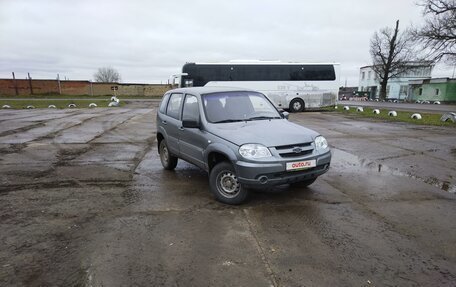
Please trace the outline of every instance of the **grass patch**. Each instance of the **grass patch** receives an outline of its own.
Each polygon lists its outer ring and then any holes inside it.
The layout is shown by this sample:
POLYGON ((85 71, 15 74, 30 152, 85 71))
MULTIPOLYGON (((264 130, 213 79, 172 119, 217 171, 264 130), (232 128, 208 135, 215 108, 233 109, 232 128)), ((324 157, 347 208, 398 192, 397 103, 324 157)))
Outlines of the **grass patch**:
MULTIPOLYGON (((89 103, 95 103, 99 107, 108 107, 111 98, 103 100, 69 100, 71 99, 65 100, 41 99, 17 100, 10 100, 0 99, 0 109, 5 105, 9 105, 13 109, 26 109, 30 104, 36 108, 47 108, 51 105, 55 105, 57 109, 63 109, 67 108, 71 104, 75 104, 77 108, 89 108, 89 103)), ((120 100, 120 106, 123 106, 125 104, 120 100)))
POLYGON ((364 107, 363 106, 364 112, 357 112, 356 106, 349 106, 351 110, 347 111, 343 110, 344 105, 338 105, 338 109, 331 108, 335 111, 339 113, 349 115, 355 117, 359 117, 366 118, 383 121, 396 122, 403 122, 421 125, 444 126, 456 127, 456 123, 450 122, 441 122, 440 119, 443 114, 415 112, 409 111, 397 111, 397 117, 388 116, 388 112, 393 109, 379 109, 381 114, 374 114, 373 111, 376 108, 364 107), (420 120, 411 119, 411 115, 415 113, 420 113, 423 118, 420 120))
MULTIPOLYGON (((42 95, 28 95, 12 96, 0 95, 0 99, 56 99, 85 99, 89 100, 100 99, 104 99, 108 100, 114 95, 96 95, 92 96, 88 95, 70 95, 48 94, 44 94, 42 95)), ((163 95, 149 96, 143 96, 137 95, 139 96, 125 95, 118 95, 117 97, 122 100, 123 99, 161 99, 163 95)))

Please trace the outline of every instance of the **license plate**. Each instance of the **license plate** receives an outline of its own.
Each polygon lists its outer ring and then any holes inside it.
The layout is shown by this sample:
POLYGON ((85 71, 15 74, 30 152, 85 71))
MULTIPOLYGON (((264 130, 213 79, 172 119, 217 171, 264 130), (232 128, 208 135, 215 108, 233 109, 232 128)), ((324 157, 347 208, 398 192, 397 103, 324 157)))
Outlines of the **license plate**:
POLYGON ((311 168, 316 166, 316 160, 311 160, 307 161, 304 161, 290 162, 286 164, 286 170, 288 171, 301 170, 311 168))

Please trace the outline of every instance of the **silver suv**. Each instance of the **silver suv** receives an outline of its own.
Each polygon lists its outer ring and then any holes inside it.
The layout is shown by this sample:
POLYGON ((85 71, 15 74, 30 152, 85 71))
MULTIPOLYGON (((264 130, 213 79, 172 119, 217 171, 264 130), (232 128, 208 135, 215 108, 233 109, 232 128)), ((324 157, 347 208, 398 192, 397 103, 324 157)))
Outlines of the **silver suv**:
POLYGON ((299 183, 304 186, 312 184, 316 178, 329 170, 331 155, 326 139, 314 131, 288 121, 288 113, 278 111, 266 96, 259 92, 229 88, 200 87, 202 88, 185 88, 168 91, 164 96, 157 113, 157 136, 158 150, 163 167, 168 170, 172 170, 177 166, 178 157, 208 171, 210 188, 217 200, 229 204, 239 204, 245 201, 249 193, 249 187, 262 187, 275 185, 299 183))

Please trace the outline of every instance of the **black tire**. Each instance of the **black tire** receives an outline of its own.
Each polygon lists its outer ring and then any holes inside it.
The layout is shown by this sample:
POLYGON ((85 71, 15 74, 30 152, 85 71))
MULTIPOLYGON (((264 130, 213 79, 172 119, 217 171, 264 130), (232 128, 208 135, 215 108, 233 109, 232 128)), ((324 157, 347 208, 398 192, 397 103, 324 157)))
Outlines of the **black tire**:
POLYGON ((296 98, 290 102, 289 108, 290 112, 294 112, 292 113, 298 112, 302 112, 304 110, 305 106, 304 101, 302 99, 296 98))
POLYGON ((233 205, 237 205, 242 203, 248 198, 249 192, 242 184, 238 182, 235 171, 233 167, 230 163, 226 162, 221 162, 214 166, 210 173, 209 180, 210 189, 218 201, 227 204, 233 205))
POLYGON ((312 178, 314 179, 311 179, 303 181, 297 182, 293 184, 291 185, 295 187, 299 187, 303 188, 307 187, 315 182, 317 178, 312 178))
POLYGON ((160 142, 159 149, 159 153, 161 162, 164 169, 169 170, 173 170, 177 166, 178 158, 174 156, 170 153, 165 140, 164 139, 160 142))

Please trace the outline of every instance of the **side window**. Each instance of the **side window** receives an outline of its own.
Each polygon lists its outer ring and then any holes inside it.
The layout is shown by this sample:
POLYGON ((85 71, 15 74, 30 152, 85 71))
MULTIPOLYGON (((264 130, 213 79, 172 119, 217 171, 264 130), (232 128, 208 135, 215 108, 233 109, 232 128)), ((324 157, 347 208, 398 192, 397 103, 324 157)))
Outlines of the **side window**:
POLYGON ((194 120, 199 121, 199 111, 198 102, 196 97, 192 95, 186 95, 184 103, 182 119, 185 120, 194 120))
POLYGON ((167 108, 166 113, 167 115, 176 119, 179 119, 179 115, 182 102, 182 99, 183 95, 181 94, 171 94, 167 108))
POLYGON ((162 99, 159 109, 160 113, 165 113, 169 98, 170 95, 169 94, 165 94, 162 99))

